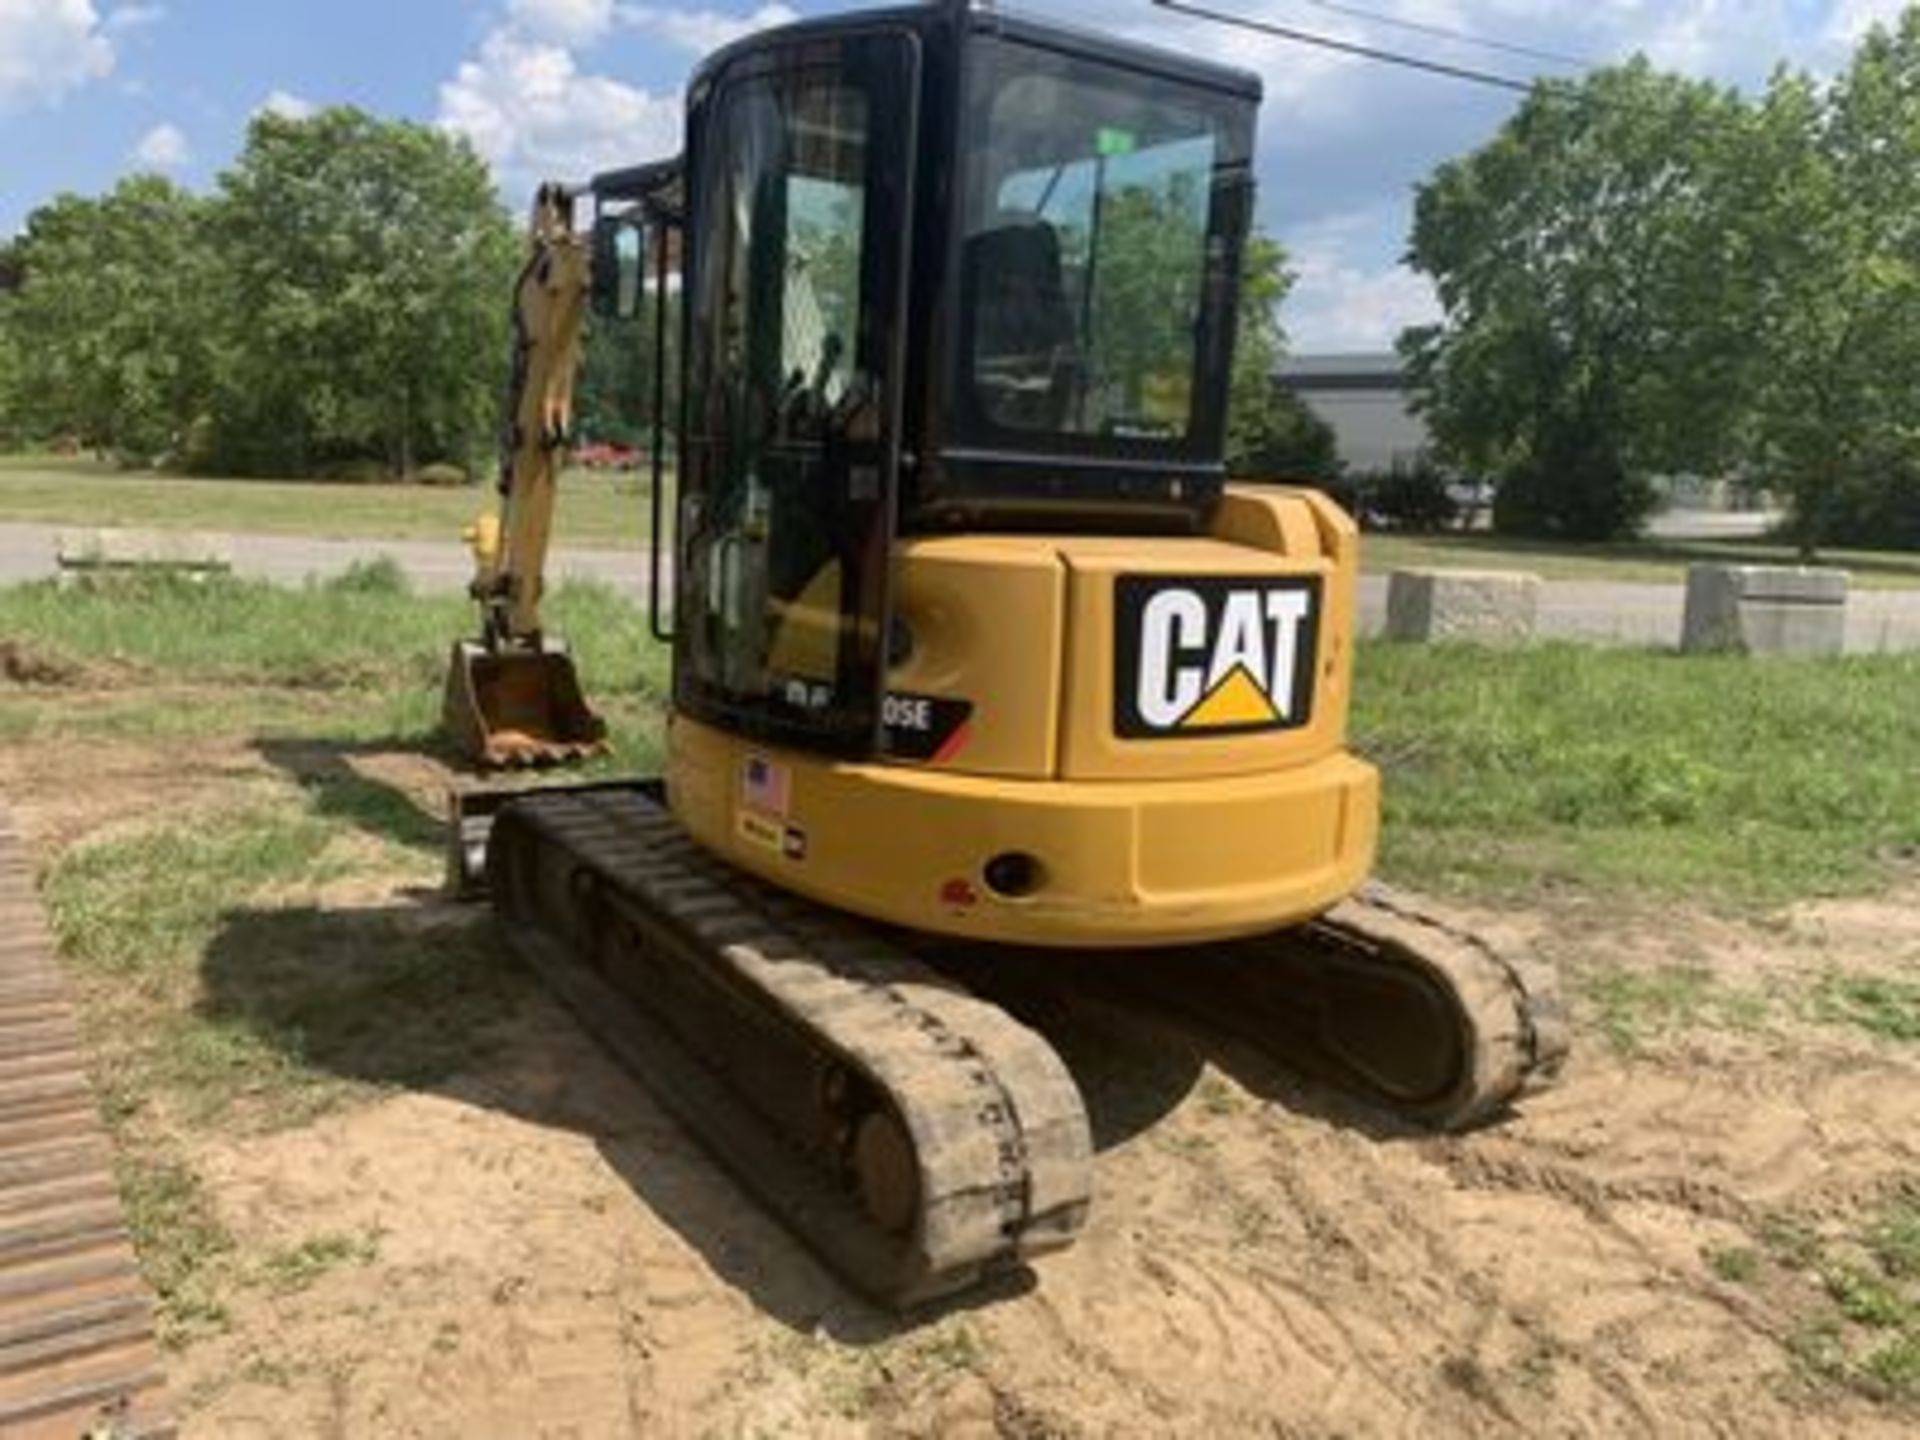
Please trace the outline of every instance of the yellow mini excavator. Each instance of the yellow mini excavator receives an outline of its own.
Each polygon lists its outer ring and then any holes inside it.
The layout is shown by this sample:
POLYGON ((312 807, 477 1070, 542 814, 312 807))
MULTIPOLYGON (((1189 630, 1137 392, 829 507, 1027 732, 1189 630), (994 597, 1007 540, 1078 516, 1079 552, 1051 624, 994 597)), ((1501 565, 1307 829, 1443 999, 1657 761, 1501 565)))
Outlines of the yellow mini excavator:
MULTIPOLYGON (((707 60, 689 85, 684 155, 543 194, 529 283, 556 250, 576 256, 571 207, 592 196, 591 266, 549 266, 550 303, 651 320, 656 377, 666 385, 669 320, 678 336, 670 406, 655 404, 652 621, 674 656, 665 774, 656 779, 477 792, 457 817, 460 858, 477 867, 509 936, 579 1015, 783 1221, 860 1289, 898 1306, 950 1292, 1074 1238, 1089 1208, 1090 1128, 1074 1079, 1046 1041, 986 999, 996 967, 1086 967, 1147 978, 1158 1005, 1210 1015, 1413 1120, 1447 1128, 1482 1122, 1557 1070, 1566 1044, 1549 973, 1368 884, 1378 825, 1379 776, 1345 748, 1355 618, 1356 532, 1315 490, 1225 484, 1221 455, 1260 82, 1231 69, 951 2, 801 22, 742 40, 707 60)), ((481 600, 518 600, 458 664, 525 663, 533 686, 502 728, 599 738, 534 614, 560 425, 521 386, 502 549, 482 549, 481 600)), ((572 334, 549 324, 524 376, 570 367, 572 334)), ((484 686, 457 674, 449 701, 464 716, 484 686)))

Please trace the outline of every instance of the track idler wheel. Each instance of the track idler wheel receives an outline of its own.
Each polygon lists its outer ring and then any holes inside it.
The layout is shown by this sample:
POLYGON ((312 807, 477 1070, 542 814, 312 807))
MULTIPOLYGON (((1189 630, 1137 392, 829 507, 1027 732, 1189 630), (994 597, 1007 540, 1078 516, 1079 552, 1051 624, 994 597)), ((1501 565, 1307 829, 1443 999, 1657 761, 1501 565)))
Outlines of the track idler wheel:
POLYGON ((853 1170, 859 1196, 867 1215, 884 1230, 897 1235, 910 1231, 920 1207, 920 1180, 913 1142, 900 1121, 885 1109, 869 1110, 858 1123, 853 1142, 853 1170))

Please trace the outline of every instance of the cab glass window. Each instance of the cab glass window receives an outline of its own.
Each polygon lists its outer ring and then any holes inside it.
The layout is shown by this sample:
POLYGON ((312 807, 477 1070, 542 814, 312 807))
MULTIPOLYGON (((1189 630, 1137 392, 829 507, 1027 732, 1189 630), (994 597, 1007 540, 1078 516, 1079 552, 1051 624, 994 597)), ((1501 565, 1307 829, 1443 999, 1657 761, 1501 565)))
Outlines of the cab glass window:
POLYGON ((1206 332, 1209 262, 1224 242, 1220 184, 1246 164, 1245 124, 1234 108, 1213 95, 1135 71, 990 38, 976 46, 966 148, 969 179, 961 245, 963 406, 992 430, 1182 442, 1193 425, 1195 384, 1206 332))

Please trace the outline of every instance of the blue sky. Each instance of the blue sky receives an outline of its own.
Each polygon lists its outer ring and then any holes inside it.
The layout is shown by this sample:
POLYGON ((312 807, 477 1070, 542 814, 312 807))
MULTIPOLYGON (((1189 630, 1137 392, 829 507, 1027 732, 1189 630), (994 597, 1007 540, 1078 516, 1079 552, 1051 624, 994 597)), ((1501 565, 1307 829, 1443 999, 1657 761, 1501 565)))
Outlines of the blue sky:
MULTIPOLYGON (((62 190, 96 193, 130 171, 152 169, 204 188, 235 155, 252 112, 346 102, 383 114, 435 123, 469 136, 517 206, 531 181, 651 158, 678 145, 679 86, 701 53, 747 29, 840 6, 817 0, 719 0, 691 5, 582 0, 0 0, 0 233, 15 231, 31 209, 62 190)), ((1487 138, 1512 104, 1501 94, 1256 37, 1154 9, 1148 0, 1007 0, 1008 7, 1231 60, 1261 71, 1268 82, 1261 137, 1262 219, 1287 242, 1301 278, 1284 314, 1296 351, 1373 348, 1431 312, 1427 287, 1401 267, 1413 185, 1438 162, 1487 138)), ((1904 0, 1208 0, 1214 8, 1525 77, 1540 63, 1355 17, 1348 8, 1602 61, 1641 50, 1674 69, 1750 87, 1782 59, 1820 72, 1836 69, 1867 24, 1896 15, 1904 0)))

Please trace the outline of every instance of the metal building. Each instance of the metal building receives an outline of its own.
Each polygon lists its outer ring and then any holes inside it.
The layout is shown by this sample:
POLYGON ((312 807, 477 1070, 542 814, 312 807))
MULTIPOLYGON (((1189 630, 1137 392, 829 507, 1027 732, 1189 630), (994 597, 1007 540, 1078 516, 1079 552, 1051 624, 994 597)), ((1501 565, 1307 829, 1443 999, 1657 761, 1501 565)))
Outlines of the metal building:
POLYGON ((1350 473, 1375 473, 1415 462, 1430 444, 1424 423, 1411 412, 1402 361, 1392 352, 1289 356, 1283 361, 1277 378, 1335 431, 1339 455, 1350 473))

